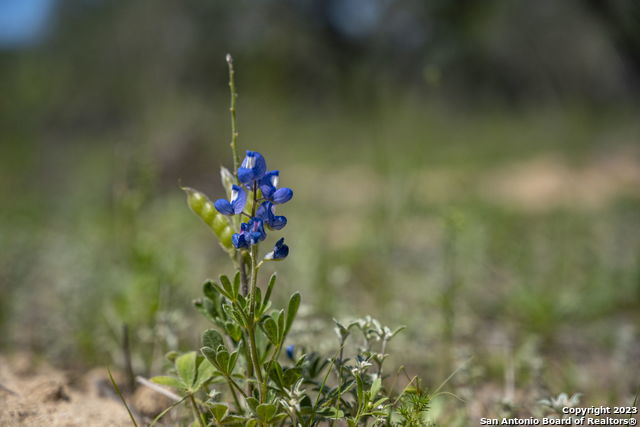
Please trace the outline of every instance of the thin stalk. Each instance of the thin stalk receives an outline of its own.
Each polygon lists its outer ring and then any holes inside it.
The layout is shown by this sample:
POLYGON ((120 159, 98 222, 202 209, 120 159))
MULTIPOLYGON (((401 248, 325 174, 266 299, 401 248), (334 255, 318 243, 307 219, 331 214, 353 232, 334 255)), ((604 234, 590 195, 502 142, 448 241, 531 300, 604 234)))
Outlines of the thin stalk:
POLYGON ((240 164, 240 159, 237 150, 237 143, 238 133, 236 123, 236 102, 237 94, 234 77, 235 73, 233 65, 233 60, 230 54, 227 54, 226 59, 228 65, 229 73, 230 103, 231 129, 232 134, 230 146, 232 150, 234 169, 234 176, 237 176, 238 168, 240 164))
POLYGON ((234 383, 232 379, 231 378, 227 378, 228 384, 235 404, 238 412, 242 414, 244 413, 244 409, 241 406, 238 397, 234 388, 234 383))
POLYGON ((206 427, 206 423, 205 422, 202 414, 193 396, 193 394, 189 394, 189 398, 191 402, 194 413, 194 415, 198 419, 200 427, 206 427))
POLYGON ((266 385, 263 378, 256 344, 255 331, 255 315, 256 295, 257 273, 256 262, 257 250, 257 246, 254 245, 251 249, 251 261, 250 270, 251 274, 249 300, 250 316, 248 330, 250 349, 250 354, 253 362, 254 372, 260 386, 259 390, 261 403, 263 403, 266 396, 266 385))

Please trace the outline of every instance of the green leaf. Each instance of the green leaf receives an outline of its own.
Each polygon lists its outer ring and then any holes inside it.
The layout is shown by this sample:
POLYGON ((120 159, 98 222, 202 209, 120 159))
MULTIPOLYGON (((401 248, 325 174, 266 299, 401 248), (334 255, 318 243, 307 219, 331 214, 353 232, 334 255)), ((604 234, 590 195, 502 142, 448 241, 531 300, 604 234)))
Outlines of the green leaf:
POLYGON ((277 414, 270 419, 269 422, 273 425, 285 419, 288 415, 288 414, 283 412, 278 414, 277 414))
POLYGON ((380 377, 377 377, 373 382, 371 386, 370 393, 370 397, 371 399, 375 399, 376 395, 377 395, 381 388, 382 382, 380 377))
POLYGON ((263 311, 266 310, 267 303, 269 302, 272 292, 273 289, 276 282, 277 277, 276 273, 273 273, 270 278, 269 281, 267 289, 265 295, 263 305, 263 311))
POLYGON ((393 331, 390 338, 389 339, 393 338, 394 337, 399 333, 405 329, 406 329, 406 326, 402 325, 403 326, 400 326, 393 331))
POLYGON ((260 325, 265 334, 272 344, 277 346, 279 343, 279 338, 278 327, 274 319, 270 317, 266 317, 264 321, 260 323, 260 325))
POLYGON ((242 335, 242 330, 236 323, 229 321, 225 323, 225 330, 229 336, 230 337, 236 342, 237 342, 241 339, 242 335))
POLYGON ((214 287, 217 292, 223 295, 228 299, 230 300, 234 300, 233 295, 224 288, 219 284, 215 282, 211 282, 212 286, 214 287))
MULTIPOLYGON (((256 287, 255 298, 255 307, 257 308, 261 307, 261 289, 258 287, 256 287)), ((260 315, 258 314, 260 313, 256 313, 256 316, 260 315)))
POLYGON ((207 329, 202 335, 202 344, 204 347, 208 347, 212 349, 217 352, 219 346, 224 346, 224 342, 222 337, 219 332, 213 329, 207 329))
POLYGON ((290 387, 302 376, 302 372, 300 368, 292 368, 285 370, 283 374, 283 380, 284 384, 286 387, 290 387))
POLYGON ((213 365, 206 359, 202 360, 198 367, 197 372, 196 378, 194 386, 195 391, 199 390, 208 380, 212 378, 216 371, 213 365))
POLYGON ((361 375, 356 375, 357 388, 356 389, 357 395, 357 399, 359 407, 365 407, 366 403, 365 400, 364 385, 360 376, 361 375))
POLYGON ((245 427, 255 427, 257 425, 257 421, 254 419, 250 419, 246 421, 245 427))
POLYGON ((157 384, 174 388, 183 389, 187 388, 178 378, 170 376, 157 376, 152 378, 151 377, 151 381, 157 384))
POLYGON ((178 357, 175 362, 175 366, 179 377, 182 381, 187 387, 187 388, 191 388, 194 382, 196 374, 196 352, 189 352, 178 357))
POLYGON ((218 369, 222 371, 222 370, 218 364, 216 357, 217 356, 217 352, 211 348, 209 347, 202 347, 200 351, 210 363, 218 369))
POLYGON ((287 309, 286 328, 285 326, 283 337, 286 336, 289 331, 297 313, 300 304, 301 298, 299 293, 295 292, 291 297, 287 309))
POLYGON ((203 285, 203 294, 208 298, 213 301, 217 301, 219 294, 211 280, 207 280, 203 285))
POLYGON ((231 375, 234 369, 237 362, 237 360, 239 356, 239 350, 237 350, 232 353, 231 353, 227 369, 230 375, 231 375))
POLYGON ((234 296, 237 296, 239 293, 241 282, 241 277, 240 272, 236 272, 233 283, 233 292, 234 296))
POLYGON ((283 371, 281 366, 278 361, 273 361, 269 373, 270 378, 275 382, 278 387, 283 388, 285 387, 284 380, 284 376, 283 371))
POLYGON ((279 339, 282 340, 284 339, 285 323, 284 309, 283 311, 282 309, 277 312, 271 315, 275 318, 278 326, 278 331, 280 336, 279 339))
POLYGON ((233 291, 233 287, 229 279, 226 275, 219 275, 219 280, 222 285, 222 286, 227 293, 230 297, 230 299, 235 299, 235 296, 233 291))
POLYGON ((252 397, 248 397, 247 399, 246 397, 246 401, 253 413, 254 412, 255 414, 256 410, 257 406, 258 406, 259 402, 256 398, 252 397))
POLYGON ((224 374, 229 375, 230 373, 229 368, 230 356, 227 350, 220 347, 220 350, 217 352, 216 357, 217 365, 221 371, 223 371, 224 374))
POLYGON ((229 408, 226 404, 222 403, 216 403, 209 406, 216 420, 220 422, 224 419, 227 414, 229 410, 229 408))
POLYGON ((262 421, 266 422, 270 422, 275 414, 277 409, 275 405, 271 404, 261 404, 256 407, 256 414, 262 421))

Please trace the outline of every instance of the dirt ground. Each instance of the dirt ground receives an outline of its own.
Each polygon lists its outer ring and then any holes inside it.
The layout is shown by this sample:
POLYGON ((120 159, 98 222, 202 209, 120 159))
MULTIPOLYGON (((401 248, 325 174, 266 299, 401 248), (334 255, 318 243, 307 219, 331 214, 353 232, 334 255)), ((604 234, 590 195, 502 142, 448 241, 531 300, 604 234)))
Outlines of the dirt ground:
MULTIPOLYGON (((44 363, 37 363, 27 353, 9 356, 0 356, 0 426, 46 426, 50 427, 65 426, 131 426, 132 423, 125 408, 116 395, 109 381, 106 368, 96 368, 82 375, 72 374, 57 370, 44 363)), ((166 398, 151 390, 141 387, 131 396, 126 396, 133 407, 140 422, 168 407, 166 398)), ((120 384, 124 384, 122 376, 115 372, 116 381, 120 384)))

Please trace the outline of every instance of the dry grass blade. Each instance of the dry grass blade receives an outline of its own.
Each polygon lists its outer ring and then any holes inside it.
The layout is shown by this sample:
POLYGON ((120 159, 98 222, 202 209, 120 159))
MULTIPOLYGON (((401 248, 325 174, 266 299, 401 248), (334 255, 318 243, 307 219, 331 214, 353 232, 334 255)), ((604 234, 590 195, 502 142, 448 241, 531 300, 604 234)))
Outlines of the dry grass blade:
POLYGON ((135 418, 128 405, 116 382, 115 381, 109 368, 107 366, 107 369, 109 376, 111 382, 116 392, 120 398, 126 409, 130 417, 132 422, 135 427, 139 427, 137 422, 136 422, 135 418))

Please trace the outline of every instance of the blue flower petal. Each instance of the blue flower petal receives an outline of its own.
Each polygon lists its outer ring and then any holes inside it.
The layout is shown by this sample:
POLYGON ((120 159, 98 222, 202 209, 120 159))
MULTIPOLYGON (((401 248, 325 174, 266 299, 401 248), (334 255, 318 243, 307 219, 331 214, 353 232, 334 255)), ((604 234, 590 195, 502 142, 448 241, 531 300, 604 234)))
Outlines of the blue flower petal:
POLYGON ((275 204, 282 204, 287 202, 293 197, 293 193, 292 189, 288 188, 283 188, 276 190, 273 194, 272 199, 275 204))
POLYGON ((285 227, 287 223, 287 218, 284 216, 273 216, 273 217, 269 222, 268 224, 267 224, 270 229, 275 230, 279 230, 285 227))
POLYGON ((265 175, 266 169, 266 161, 260 153, 252 151, 247 151, 245 157, 238 170, 238 178, 241 183, 245 184, 255 180, 260 180, 265 175))
POLYGON ((232 189, 232 194, 231 201, 230 205, 231 205, 235 214, 239 214, 244 210, 246 203, 247 197, 247 193, 243 188, 233 184, 232 189))
POLYGON ((218 211, 224 215, 231 215, 235 214, 233 206, 227 200, 223 199, 219 199, 214 202, 214 206, 218 211))
POLYGON ((237 249, 246 248, 249 246, 245 238, 244 234, 243 234, 236 233, 232 235, 232 242, 235 248, 237 249))

